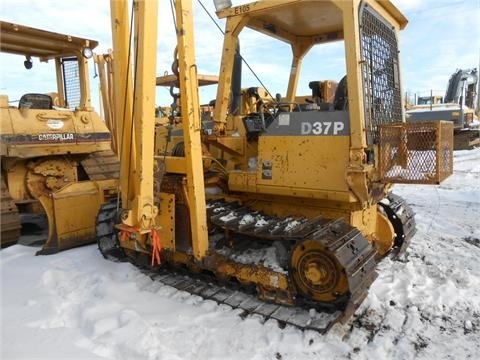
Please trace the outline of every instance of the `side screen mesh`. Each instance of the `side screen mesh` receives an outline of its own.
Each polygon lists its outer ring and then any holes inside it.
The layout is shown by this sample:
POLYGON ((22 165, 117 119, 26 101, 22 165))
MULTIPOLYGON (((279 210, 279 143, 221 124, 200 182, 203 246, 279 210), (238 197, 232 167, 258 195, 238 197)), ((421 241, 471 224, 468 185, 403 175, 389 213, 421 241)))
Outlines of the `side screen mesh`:
POLYGON ((395 29, 384 20, 381 16, 368 6, 363 6, 360 11, 360 25, 362 64, 362 73, 364 89, 364 98, 365 116, 368 145, 378 142, 378 125, 402 121, 401 94, 398 66, 398 49, 395 29))
POLYGON ((74 109, 80 105, 80 80, 78 62, 76 57, 69 58, 62 58, 62 64, 65 93, 67 108, 74 109))

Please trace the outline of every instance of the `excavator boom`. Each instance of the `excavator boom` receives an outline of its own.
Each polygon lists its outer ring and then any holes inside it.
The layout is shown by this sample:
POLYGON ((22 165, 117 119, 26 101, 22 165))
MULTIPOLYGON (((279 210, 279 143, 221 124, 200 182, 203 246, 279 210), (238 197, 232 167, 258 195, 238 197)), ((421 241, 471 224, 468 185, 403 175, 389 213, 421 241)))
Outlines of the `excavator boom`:
POLYGON ((422 123, 434 121, 446 121, 451 122, 454 128, 454 149, 459 150, 472 149, 480 144, 480 124, 475 114, 475 104, 477 100, 478 74, 478 70, 476 69, 458 69, 450 76, 444 97, 440 96, 433 96, 433 92, 429 97, 419 97, 415 105, 408 107, 406 113, 407 121, 413 123, 422 123), (423 99, 424 104, 420 103, 423 99))

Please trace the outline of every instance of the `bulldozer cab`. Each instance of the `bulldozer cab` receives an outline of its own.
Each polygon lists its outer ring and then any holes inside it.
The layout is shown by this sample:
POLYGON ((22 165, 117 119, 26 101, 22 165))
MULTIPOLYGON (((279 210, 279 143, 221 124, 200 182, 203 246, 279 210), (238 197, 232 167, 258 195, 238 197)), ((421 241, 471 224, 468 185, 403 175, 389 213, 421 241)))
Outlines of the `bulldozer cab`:
MULTIPOLYGON (((407 23, 406 19, 390 1, 366 1, 360 2, 334 1, 262 1, 231 7, 220 8, 217 12, 218 17, 226 19, 225 36, 214 118, 216 134, 234 134, 237 130, 246 133, 245 154, 243 166, 246 173, 230 176, 230 185, 234 190, 273 193, 280 187, 290 187, 292 183, 298 184, 293 192, 315 197, 349 202, 374 203, 371 193, 385 194, 385 183, 400 182, 439 182, 451 172, 451 154, 438 154, 449 159, 442 167, 435 166, 427 170, 428 174, 408 160, 408 149, 433 146, 432 140, 445 133, 440 128, 410 129, 404 122, 399 67, 398 33, 407 23), (234 115, 229 108, 234 66, 234 54, 239 44, 240 33, 248 28, 290 45, 292 59, 289 73, 284 74, 286 85, 284 97, 270 96, 258 102, 258 108, 250 113, 234 115), (299 97, 298 90, 303 58, 313 49, 335 41, 344 42, 346 75, 339 79, 333 96, 320 84, 311 83, 312 97, 299 97), (257 169, 248 169, 249 159, 256 155, 257 169), (306 176, 305 164, 310 164, 316 175, 312 177, 306 176), (256 170, 255 179, 247 173, 256 170), (409 138, 411 144, 402 143, 409 138), (392 142, 397 137, 404 140, 392 142), (310 144, 306 149, 305 140, 310 144), (424 144, 414 144, 417 140, 424 144)), ((436 149, 430 156, 436 157, 436 149)))
MULTIPOLYGON (((240 33, 248 28, 280 41, 289 45, 291 49, 291 71, 284 75, 286 84, 284 101, 295 104, 303 60, 315 46, 320 51, 323 44, 342 41, 345 49, 346 67, 338 82, 346 75, 349 81, 344 81, 342 89, 328 99, 337 110, 348 108, 350 112, 354 111, 358 117, 370 103, 385 103, 397 122, 403 120, 399 102, 401 97, 400 86, 398 53, 396 36, 398 31, 406 25, 407 21, 395 7, 388 2, 365 2, 359 7, 349 2, 341 1, 262 1, 226 9, 218 13, 219 18, 227 18, 227 34, 225 38, 221 74, 228 74, 232 65, 232 56, 226 53, 239 42, 240 33), (367 105, 364 100, 364 87, 381 84, 381 89, 371 88, 367 105), (350 106, 347 106, 348 99, 352 99, 350 106)), ((217 118, 221 118, 227 111, 220 107, 216 110, 217 118)), ((219 92, 216 100, 228 90, 226 84, 219 92)), ((310 84, 314 93, 314 84, 310 84)), ((326 95, 322 100, 328 100, 326 95)))
MULTIPOLYGON (((35 72, 33 60, 37 58, 40 62, 54 61, 55 65, 54 77, 56 81, 56 91, 44 95, 52 98, 52 106, 73 109, 77 107, 84 108, 90 108, 89 78, 87 61, 93 55, 92 50, 98 45, 97 41, 42 30, 7 22, 1 21, 0 26, 2 37, 0 48, 1 53, 14 54, 24 58, 24 65, 27 71, 35 72)), ((42 107, 37 101, 29 102, 24 99, 18 106, 24 107, 29 105, 33 108, 42 107)), ((35 96, 26 93, 26 97, 32 98, 35 96)), ((42 98, 41 93, 37 98, 42 98)), ((32 90, 24 89, 28 92, 32 90)), ((45 89, 48 91, 53 89, 45 89)))
MULTIPOLYGON (((9 99, 9 95, 2 95, 2 140, 5 145, 2 149, 2 154, 13 157, 28 158, 52 154, 52 146, 57 154, 70 153, 82 153, 110 149, 110 135, 104 123, 92 107, 89 82, 88 61, 93 55, 92 50, 98 45, 97 41, 43 30, 17 24, 0 21, 0 28, 2 35, 0 49, 2 53, 18 55, 28 73, 24 76, 31 76, 35 74, 34 60, 37 59, 41 62, 54 61, 50 79, 56 84, 56 89, 46 89, 40 94, 37 89, 21 89, 25 92, 18 99, 18 106, 9 106, 17 99, 9 99)), ((20 79, 23 75, 16 75, 20 79)))

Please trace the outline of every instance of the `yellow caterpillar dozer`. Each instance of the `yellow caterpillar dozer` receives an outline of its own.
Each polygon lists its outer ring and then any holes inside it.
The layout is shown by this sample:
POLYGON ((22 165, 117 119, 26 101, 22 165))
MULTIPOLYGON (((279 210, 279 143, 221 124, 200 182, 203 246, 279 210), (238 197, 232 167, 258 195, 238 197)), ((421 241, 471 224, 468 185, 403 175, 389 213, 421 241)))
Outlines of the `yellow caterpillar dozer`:
POLYGON ((104 122, 91 106, 89 83, 88 60, 92 55, 92 50, 98 45, 96 41, 0 21, 1 36, 0 47, 1 53, 18 55, 18 59, 24 63, 27 74, 14 76, 19 80, 36 74, 33 60, 37 59, 43 62, 53 61, 51 81, 56 85, 56 92, 39 93, 30 89, 16 101, 5 95, 0 95, 2 213, 1 218, 1 241, 2 247, 17 243, 22 225, 41 224, 48 221, 48 237, 39 254, 48 254, 95 241, 95 214, 109 189, 116 189, 119 167, 117 158, 111 149, 111 135, 104 122), (107 179, 103 182, 93 183, 88 181, 107 179), (73 216, 80 216, 75 222, 69 219, 73 216), (58 191, 64 188, 63 194, 59 196, 58 191), (19 102, 14 107, 10 102, 19 102))
MULTIPOLYGON (((299 328, 325 332, 337 321, 347 321, 366 296, 376 276, 376 264, 388 254, 405 252, 415 231, 414 213, 402 198, 390 192, 394 183, 438 184, 452 173, 452 124, 443 122, 413 124, 405 123, 402 107, 398 37, 407 20, 390 1, 300 0, 259 1, 232 7, 229 1, 216 0, 217 16, 226 21, 217 92, 211 124, 201 120, 200 111, 191 0, 174 0, 177 47, 175 63, 178 67, 181 130, 173 136, 155 137, 155 104, 158 3, 151 0, 136 1, 129 12, 128 1, 112 0, 113 68, 112 105, 120 163, 119 198, 106 199, 97 215, 96 234, 99 249, 105 258, 131 262, 148 270, 153 277, 176 288, 241 309, 247 314, 259 314, 299 328), (243 87, 239 79, 239 36, 246 28, 290 45, 291 67, 285 74, 285 94, 273 97, 266 88, 243 87), (336 81, 323 80, 311 83, 312 95, 297 94, 302 61, 311 49, 334 41, 343 43, 345 51, 345 77, 336 81)), ((267 56, 268 61, 274 62, 276 57, 267 56)))

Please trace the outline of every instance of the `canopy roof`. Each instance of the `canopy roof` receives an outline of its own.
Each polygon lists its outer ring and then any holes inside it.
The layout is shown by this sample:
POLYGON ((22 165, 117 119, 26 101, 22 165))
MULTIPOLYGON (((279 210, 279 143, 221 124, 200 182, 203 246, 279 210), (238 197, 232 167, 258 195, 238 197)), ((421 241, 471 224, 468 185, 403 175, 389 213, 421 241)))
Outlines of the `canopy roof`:
MULTIPOLYGON (((277 38, 288 43, 296 43, 304 38, 308 43, 318 43, 338 40, 343 38, 343 20, 342 11, 339 5, 343 0, 264 0, 223 10, 217 14, 221 18, 242 14, 242 8, 248 9, 248 21, 246 26, 255 30, 277 38)), ((401 29, 405 27, 408 21, 403 15, 389 0, 376 1, 381 7, 397 21, 401 29)))
POLYGON ((8 22, 0 21, 0 51, 2 52, 41 58, 39 60, 46 60, 58 57, 63 57, 77 55, 83 48, 88 47, 92 49, 99 45, 97 41, 49 31, 43 30, 8 22))

